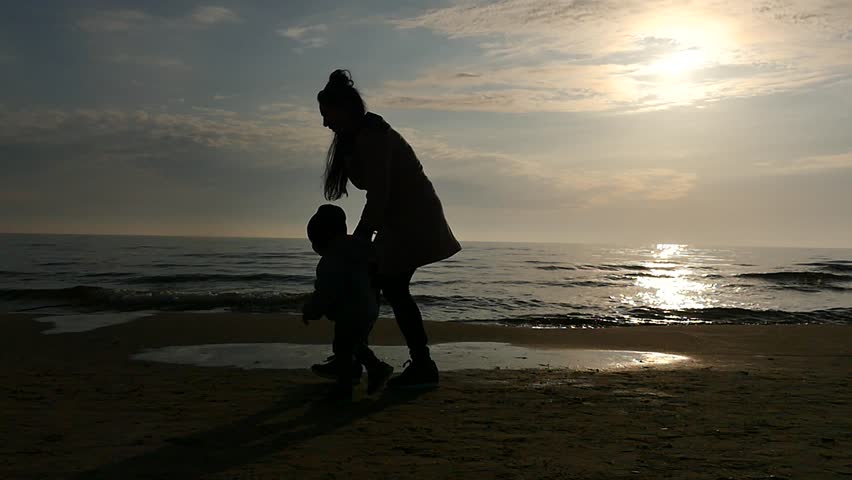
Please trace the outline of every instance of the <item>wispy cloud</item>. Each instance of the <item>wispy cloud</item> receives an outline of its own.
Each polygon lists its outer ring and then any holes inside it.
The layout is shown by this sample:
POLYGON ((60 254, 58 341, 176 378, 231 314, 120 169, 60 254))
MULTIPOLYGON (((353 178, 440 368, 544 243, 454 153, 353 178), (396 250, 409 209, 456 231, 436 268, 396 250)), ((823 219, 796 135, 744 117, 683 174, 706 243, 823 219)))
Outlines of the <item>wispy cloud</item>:
POLYGON ((77 26, 84 30, 91 32, 119 32, 132 30, 143 26, 153 20, 152 16, 140 10, 115 10, 113 11, 100 12, 82 19, 77 22, 77 26))
POLYGON ((319 198, 321 165, 330 137, 315 118, 310 125, 295 118, 275 121, 222 109, 199 108, 172 112, 165 109, 52 109, 13 110, 0 107, 0 155, 4 160, 4 174, 0 179, 0 197, 10 208, 0 209, 0 227, 9 231, 44 230, 76 232, 129 232, 203 234, 249 234, 247 228, 280 234, 283 223, 294 222, 296 235, 303 232, 302 210, 306 216, 319 198), (289 217, 282 222, 282 207, 289 217))
POLYGON ((176 58, 164 57, 148 55, 138 55, 120 54, 107 57, 105 59, 113 63, 137 65, 149 67, 164 68, 182 70, 189 70, 190 68, 183 60, 176 58))
POLYGON ((204 25, 209 25, 221 23, 237 22, 241 21, 241 18, 231 10, 227 8, 219 6, 200 6, 192 13, 191 17, 194 22, 204 25))
POLYGON ((328 41, 324 34, 329 30, 326 24, 318 24, 316 25, 310 25, 294 26, 280 29, 276 32, 281 36, 298 43, 298 46, 293 49, 299 54, 306 49, 313 48, 318 48, 327 45, 328 41))
MULTIPOLYGON (((278 153, 268 158, 272 162, 284 161, 287 153, 305 153, 320 156, 328 146, 329 135, 315 119, 307 119, 300 111, 280 112, 274 119, 262 116, 246 116, 230 110, 196 107, 189 112, 174 113, 155 110, 86 109, 66 110, 11 110, 0 107, 0 146, 11 142, 20 145, 32 145, 39 148, 60 147, 86 148, 92 156, 113 155, 128 158, 141 158, 153 156, 177 156, 190 146, 235 151, 278 153)), ((239 155, 235 155, 234 160, 239 161, 239 155)))
POLYGON ((852 169, 852 152, 845 152, 845 153, 811 156, 801 158, 786 162, 766 162, 760 165, 771 170, 776 173, 785 174, 796 174, 821 173, 841 169, 852 169))
POLYGON ((390 21, 399 29, 427 28, 450 39, 477 39, 484 55, 476 62, 429 67, 413 79, 388 82, 382 94, 386 107, 520 112, 547 111, 645 110, 697 104, 735 97, 749 97, 818 86, 823 83, 852 76, 852 42, 848 42, 852 20, 852 3, 826 0, 720 2, 674 3, 663 0, 596 1, 506 0, 498 3, 473 1, 430 10, 419 15, 390 21))
POLYGON ((77 26, 87 32, 124 32, 149 28, 197 28, 242 21, 239 15, 230 9, 219 6, 199 6, 192 11, 183 15, 167 17, 156 17, 142 10, 126 9, 98 12, 85 17, 77 21, 77 26))
POLYGON ((439 184, 452 184, 451 194, 459 203, 487 208, 525 207, 548 208, 589 208, 621 202, 648 201, 669 201, 683 198, 692 190, 697 180, 697 174, 666 168, 647 168, 599 170, 564 166, 564 162, 548 158, 526 157, 453 145, 438 135, 428 135, 413 129, 399 129, 421 158, 428 159, 426 171, 439 184), (461 195, 464 199, 455 198, 461 195))
POLYGON ((328 27, 324 24, 317 24, 319 25, 290 27, 285 29, 281 29, 277 32, 284 37, 296 40, 304 40, 310 37, 312 33, 321 32, 326 32, 328 27))

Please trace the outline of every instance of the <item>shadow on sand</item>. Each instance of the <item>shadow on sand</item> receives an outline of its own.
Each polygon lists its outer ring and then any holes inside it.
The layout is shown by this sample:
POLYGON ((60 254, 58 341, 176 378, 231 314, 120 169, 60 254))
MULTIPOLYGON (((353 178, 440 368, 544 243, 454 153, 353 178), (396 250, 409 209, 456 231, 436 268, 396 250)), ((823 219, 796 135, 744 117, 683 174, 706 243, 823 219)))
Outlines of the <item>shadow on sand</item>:
POLYGON ((80 480, 130 478, 175 478, 188 479, 199 478, 256 461, 268 455, 312 438, 332 432, 358 419, 366 417, 392 406, 405 403, 413 400, 429 390, 396 391, 387 389, 376 399, 364 398, 347 405, 320 399, 327 388, 327 384, 302 385, 291 394, 263 410, 236 422, 191 435, 170 439, 170 444, 144 454, 78 474, 72 478, 80 480), (276 421, 276 418, 307 406, 307 411, 295 418, 276 421))

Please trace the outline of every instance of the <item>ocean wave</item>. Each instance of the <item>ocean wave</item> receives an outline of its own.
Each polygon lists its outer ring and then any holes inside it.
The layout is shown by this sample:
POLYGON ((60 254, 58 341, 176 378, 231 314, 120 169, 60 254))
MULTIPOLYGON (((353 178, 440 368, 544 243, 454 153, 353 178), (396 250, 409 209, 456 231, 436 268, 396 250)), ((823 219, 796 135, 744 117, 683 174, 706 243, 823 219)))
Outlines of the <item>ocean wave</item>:
MULTIPOLYGON (((653 269, 657 269, 657 267, 649 267, 641 265, 629 264, 603 264, 597 267, 601 270, 614 271, 618 270, 639 271, 649 271, 653 269)), ((669 269, 672 267, 659 268, 662 269, 669 269)))
POLYGON ((816 285, 843 282, 852 282, 852 276, 832 273, 812 271, 783 271, 779 272, 743 273, 735 276, 742 278, 751 278, 758 279, 770 282, 811 285, 816 285))
POLYGON ((604 314, 574 312, 563 314, 526 315, 490 320, 471 320, 476 323, 495 323, 518 326, 545 328, 594 328, 618 326, 645 325, 710 324, 811 324, 852 325, 852 308, 839 308, 798 312, 778 310, 757 310, 729 307, 718 307, 699 309, 671 310, 648 307, 638 307, 623 311, 604 314))
MULTIPOLYGON (((415 300, 428 312, 433 312, 440 320, 451 320, 457 315, 458 321, 474 321, 543 328, 591 328, 617 326, 672 324, 823 324, 852 325, 852 308, 837 308, 807 311, 762 310, 732 307, 716 307, 697 309, 664 309, 652 307, 616 307, 606 310, 591 305, 551 302, 529 297, 496 297, 469 295, 416 295, 415 300), (515 312, 541 312, 519 315, 515 312)), ((118 289, 90 286, 77 286, 71 288, 49 289, 0 289, 0 300, 16 304, 19 311, 49 307, 67 307, 79 310, 148 310, 171 311, 225 309, 236 311, 297 313, 310 293, 286 293, 273 290, 240 292, 227 291, 194 293, 190 292, 118 289)), ((385 300, 382 307, 387 316, 391 313, 385 300)))
POLYGON ((92 278, 104 278, 123 277, 132 276, 136 274, 132 272, 97 272, 95 273, 91 273, 83 275, 83 277, 92 278))
POLYGON ((470 295, 415 295, 414 299, 421 306, 427 307, 458 308, 468 308, 480 311, 490 311, 494 312, 520 310, 551 308, 560 309, 585 309, 585 306, 565 303, 549 303, 536 298, 510 297, 494 297, 470 295))
POLYGON ((676 320, 681 322, 698 323, 731 324, 852 324, 852 308, 837 308, 808 311, 789 311, 768 309, 764 310, 733 307, 715 307, 699 309, 691 309, 671 310, 648 307, 631 308, 627 313, 630 317, 639 320, 676 320))
POLYGON ((18 271, 4 270, 0 270, 0 275, 8 276, 12 277, 15 276, 21 276, 30 275, 32 274, 28 272, 18 271))
POLYGON ((478 282, 469 282, 462 279, 449 279, 447 280, 415 280, 410 283, 411 286, 444 286, 456 284, 461 284, 476 283, 478 282))
POLYGON ((601 278, 612 282, 616 282, 615 285, 623 286, 625 281, 633 283, 637 278, 679 278, 675 275, 655 273, 621 273, 623 274, 606 275, 601 278))
POLYGON ((304 275, 261 273, 244 274, 198 273, 188 273, 184 274, 158 275, 143 276, 129 280, 128 283, 133 284, 168 284, 191 283, 220 282, 220 281, 233 282, 270 281, 285 283, 309 284, 313 281, 313 277, 304 275))
POLYGON ((540 266, 534 268, 547 271, 570 270, 576 270, 576 267, 570 266, 548 265, 544 266, 540 266))
POLYGON ((303 252, 285 252, 275 253, 271 252, 251 253, 187 253, 179 255, 181 257, 208 259, 245 259, 245 257, 265 259, 283 259, 300 258, 308 256, 313 257, 317 256, 313 251, 305 251, 303 252))
POLYGON ((801 263, 797 265, 816 267, 823 270, 841 272, 852 272, 852 261, 835 260, 833 261, 819 262, 801 263))
POLYGON ((91 286, 76 286, 71 288, 51 289, 10 289, 0 290, 0 300, 18 302, 51 303, 62 302, 60 306, 123 310, 199 310, 223 308, 242 311, 297 311, 308 297, 309 293, 293 294, 272 291, 250 292, 216 292, 194 293, 186 292, 115 289, 91 286))
POLYGON ((654 265, 624 264, 606 264, 594 265, 590 264, 582 265, 578 268, 585 270, 610 271, 650 272, 656 270, 673 270, 684 267, 679 264, 666 263, 665 265, 654 265))
POLYGON ((562 280, 524 280, 518 279, 496 280, 480 280, 460 279, 438 280, 417 280, 411 282, 411 286, 421 286, 442 287, 450 285, 476 285, 522 287, 532 288, 541 287, 559 287, 563 288, 580 287, 605 287, 620 286, 621 284, 599 280, 577 280, 569 277, 562 280))
POLYGON ((606 287, 623 286, 620 284, 616 283, 597 280, 586 280, 582 281, 573 281, 564 286, 586 287, 590 287, 601 288, 606 287))
POLYGON ((460 323, 493 323, 510 326, 540 328, 594 328, 613 327, 623 325, 620 319, 591 314, 575 313, 569 314, 558 314, 530 315, 504 318, 492 320, 471 320, 460 323))

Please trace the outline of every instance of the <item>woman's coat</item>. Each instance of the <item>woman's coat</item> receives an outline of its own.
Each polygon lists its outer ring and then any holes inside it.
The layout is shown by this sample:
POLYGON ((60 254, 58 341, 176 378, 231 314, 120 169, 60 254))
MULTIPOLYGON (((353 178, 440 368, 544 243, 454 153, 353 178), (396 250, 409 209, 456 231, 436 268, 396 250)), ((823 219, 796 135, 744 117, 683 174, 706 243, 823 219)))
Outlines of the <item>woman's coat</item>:
POLYGON ((351 155, 345 156, 348 178, 355 187, 366 191, 367 202, 363 210, 357 230, 376 232, 375 245, 379 274, 389 274, 409 271, 421 266, 448 258, 462 249, 446 221, 441 203, 431 182, 427 177, 413 150, 403 137, 378 115, 367 112, 363 126, 355 137, 351 155))

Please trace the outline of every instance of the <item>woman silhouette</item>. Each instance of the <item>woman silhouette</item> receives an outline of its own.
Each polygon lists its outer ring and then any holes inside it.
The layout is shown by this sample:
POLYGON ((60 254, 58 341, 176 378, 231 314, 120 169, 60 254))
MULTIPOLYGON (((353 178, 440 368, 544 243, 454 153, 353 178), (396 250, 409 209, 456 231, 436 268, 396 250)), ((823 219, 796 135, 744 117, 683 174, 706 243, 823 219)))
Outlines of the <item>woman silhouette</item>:
POLYGON ((410 364, 402 373, 388 382, 388 387, 420 387, 437 386, 438 370, 430 355, 421 313, 409 290, 410 281, 417 268, 449 257, 461 250, 445 218, 440 200, 410 145, 381 116, 368 112, 348 70, 335 70, 317 97, 324 126, 332 130, 335 135, 328 151, 324 179, 324 195, 329 200, 336 200, 347 194, 347 183, 351 182, 357 189, 366 190, 366 202, 359 222, 353 234, 373 241, 376 257, 376 284, 392 307, 396 320, 409 348, 410 364))

